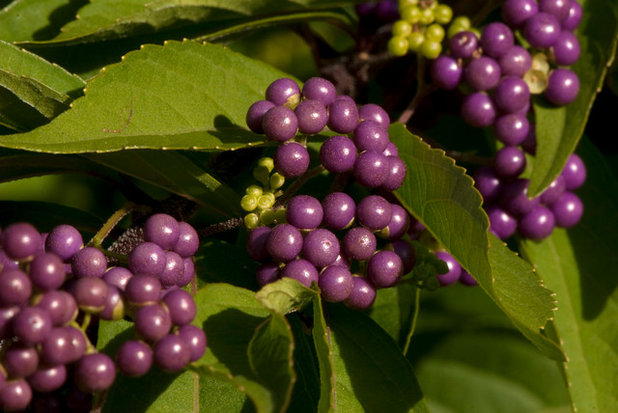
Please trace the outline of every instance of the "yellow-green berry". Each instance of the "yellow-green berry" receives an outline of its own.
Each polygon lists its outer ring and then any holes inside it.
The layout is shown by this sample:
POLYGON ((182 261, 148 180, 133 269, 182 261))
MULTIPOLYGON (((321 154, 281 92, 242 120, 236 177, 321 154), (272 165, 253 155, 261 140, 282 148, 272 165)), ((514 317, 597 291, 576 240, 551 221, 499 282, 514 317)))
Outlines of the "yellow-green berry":
POLYGON ((267 157, 263 157, 258 160, 257 165, 260 166, 264 167, 268 170, 269 174, 274 168, 274 162, 273 158, 267 157))
POLYGON ((436 59, 440 54, 442 50, 442 47, 440 42, 429 39, 426 39, 421 46, 420 52, 425 58, 430 59, 436 59))
POLYGON ((434 11, 434 15, 437 23, 444 25, 450 22, 453 16, 453 13, 452 8, 447 5, 443 4, 438 4, 434 11))
POLYGON ((250 186, 246 188, 246 194, 248 195, 252 195, 258 197, 263 194, 263 188, 257 185, 250 185, 250 186))
POLYGON ((432 23, 435 19, 434 12, 429 8, 421 10, 421 16, 419 22, 424 25, 428 25, 432 23))
POLYGON ((263 210, 271 208, 274 204, 276 200, 274 194, 271 192, 266 192, 259 197, 257 201, 257 206, 261 209, 263 210))
POLYGON ((262 225, 268 226, 272 224, 275 221, 276 215, 274 211, 270 209, 268 209, 261 212, 259 218, 259 224, 262 225))
POLYGON ((408 40, 403 36, 393 36, 389 41, 387 47, 389 52, 395 56, 404 56, 408 51, 408 40))
POLYGON ((412 31, 412 25, 406 21, 404 20, 398 20, 393 24, 392 31, 392 35, 395 36, 408 36, 412 31))
POLYGON ((244 224, 247 229, 252 229, 256 228, 259 224, 259 216, 255 213, 248 213, 244 218, 244 224))
POLYGON ((425 37, 423 33, 419 32, 413 32, 408 38, 409 49, 415 52, 419 50, 421 46, 424 42, 425 41, 425 37))
POLYGON ((271 175, 270 180, 270 187, 273 191, 280 188, 284 185, 285 181, 285 177, 278 173, 276 172, 271 175))
POLYGON ((412 24, 418 23, 421 17, 421 11, 419 7, 415 6, 409 6, 409 7, 402 8, 400 13, 401 19, 406 21, 412 24))
POLYGON ((441 25, 437 24, 431 24, 426 28, 425 32, 425 36, 426 38, 434 41, 441 42, 444 38, 445 34, 445 30, 444 29, 441 25))
POLYGON ((242 209, 248 212, 250 212, 254 210, 258 205, 258 197, 254 195, 251 195, 247 194, 241 198, 240 204, 242 209))

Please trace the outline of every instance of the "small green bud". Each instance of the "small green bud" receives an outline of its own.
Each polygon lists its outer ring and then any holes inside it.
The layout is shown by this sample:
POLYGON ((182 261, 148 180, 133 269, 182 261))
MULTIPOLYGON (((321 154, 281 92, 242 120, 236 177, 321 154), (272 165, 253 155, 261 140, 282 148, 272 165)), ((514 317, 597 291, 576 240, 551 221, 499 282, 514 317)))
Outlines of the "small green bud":
POLYGON ((258 197, 263 194, 263 188, 257 185, 250 185, 250 186, 246 188, 246 194, 248 195, 252 195, 258 197))
POLYGON ((438 4, 434 11, 434 15, 437 23, 444 25, 450 22, 453 16, 452 8, 445 4, 438 4))
POLYGON ((270 174, 274 168, 274 162, 273 158, 267 157, 263 157, 258 160, 258 161, 257 165, 260 166, 264 167, 267 169, 270 174))
POLYGON ((244 224, 247 229, 252 230, 250 229, 255 229, 259 224, 259 216, 255 213, 248 213, 244 218, 244 224))
POLYGON ((421 14, 419 22, 420 23, 424 25, 428 25, 434 22, 435 20, 434 11, 429 8, 421 10, 421 14))
POLYGON ((263 185, 268 185, 270 172, 266 167, 257 165, 253 170, 253 177, 263 185))
POLYGON ((445 35, 445 31, 443 27, 441 25, 437 24, 431 24, 426 28, 425 33, 426 38, 437 42, 441 42, 444 39, 445 35))
POLYGON ((269 209, 273 206, 276 200, 275 195, 271 192, 266 192, 257 199, 257 205, 260 209, 264 210, 269 209))
POLYGON ((405 56, 408 51, 408 41, 405 37, 401 36, 393 36, 389 41, 387 47, 388 51, 395 56, 405 56))
POLYGON ((420 52, 425 58, 430 59, 436 59, 440 54, 442 50, 441 42, 428 39, 421 45, 420 52))
POLYGON ((242 209, 248 212, 250 212, 254 210, 258 205, 258 197, 254 195, 249 195, 247 194, 241 198, 240 204, 242 209))
POLYGON ((285 183, 285 177, 277 172, 276 172, 271 175, 270 180, 270 187, 273 191, 274 190, 281 188, 285 183))
POLYGON ((407 36, 411 34, 412 32, 412 25, 406 21, 404 20, 398 20, 393 24, 392 31, 393 36, 407 36))
POLYGON ((413 32, 408 38, 409 47, 411 51, 417 52, 425 41, 425 36, 423 33, 419 32, 413 32))
POLYGON ((259 218, 259 224, 261 225, 268 226, 270 225, 275 221, 276 215, 274 211, 270 209, 268 209, 261 212, 259 218))
POLYGON ((411 24, 415 24, 419 22, 422 13, 420 8, 416 6, 409 6, 407 7, 401 8, 400 15, 402 20, 404 20, 411 24))

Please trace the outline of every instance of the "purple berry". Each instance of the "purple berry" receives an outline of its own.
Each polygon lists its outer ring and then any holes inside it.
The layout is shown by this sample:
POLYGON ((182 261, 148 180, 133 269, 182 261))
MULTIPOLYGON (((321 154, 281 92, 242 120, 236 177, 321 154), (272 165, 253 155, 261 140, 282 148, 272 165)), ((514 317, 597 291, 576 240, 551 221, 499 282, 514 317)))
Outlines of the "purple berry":
POLYGON ((102 251, 94 247, 86 247, 76 252, 71 259, 71 269, 74 276, 81 277, 102 277, 107 268, 107 260, 102 251))
POLYGON ((540 240, 550 235, 554 228, 555 224, 555 219, 553 213, 547 208, 541 205, 537 205, 529 212, 522 217, 519 222, 518 229, 519 232, 523 237, 535 240, 540 240))
POLYGON ((98 315, 101 319, 106 320, 113 321, 121 319, 125 314, 125 304, 123 299, 123 295, 120 290, 116 287, 108 284, 108 293, 106 299, 105 305, 101 311, 98 315))
POLYGON ((482 128, 492 125, 496 117, 496 109, 491 99, 487 94, 480 92, 476 92, 465 97, 461 107, 461 115, 465 122, 474 127, 482 128))
POLYGON ((403 265, 403 273, 406 274, 412 270, 415 265, 416 261, 416 257, 415 250, 409 242, 399 239, 397 240, 393 240, 390 244, 389 250, 391 250, 397 254, 401 258, 403 265))
POLYGON ((522 149, 527 153, 534 155, 536 154, 536 145, 537 147, 536 136, 535 125, 531 123, 529 133, 525 140, 523 141, 521 145, 522 149))
POLYGON ((580 221, 583 214, 583 204, 579 197, 573 193, 565 191, 551 207, 555 220, 556 226, 564 228, 569 228, 575 225, 580 221))
MULTIPOLYGON (((456 58, 466 59, 471 58, 475 51, 478 49, 479 43, 477 36, 473 33, 469 31, 462 31, 455 34, 449 41, 449 49, 453 58, 458 59, 456 58)), ((435 60, 438 61, 442 56, 435 60)))
POLYGON ((518 147, 510 146, 506 146, 501 149, 495 154, 494 163, 494 169, 499 176, 506 178, 513 178, 518 176, 525 170, 526 164, 526 159, 524 153, 518 147))
POLYGON ((538 0, 539 10, 542 12, 548 13, 553 15, 557 18, 559 22, 562 22, 568 18, 570 10, 571 4, 571 0, 538 0))
POLYGON ((349 171, 353 168, 357 158, 357 149, 353 141, 346 136, 336 135, 326 140, 322 145, 320 149, 320 156, 321 162, 324 168, 333 173, 341 173, 349 171))
POLYGON ((12 325, 12 321, 15 315, 19 313, 22 307, 16 306, 12 306, 10 307, 0 307, 0 339, 7 339, 13 337, 12 325))
POLYGON ((291 178, 300 176, 307 171, 310 161, 309 153, 303 145, 295 142, 287 142, 277 148, 274 157, 274 165, 276 170, 282 175, 287 178, 291 178))
POLYGON ((436 277, 441 286, 446 286, 454 283, 458 281, 461 275, 462 269, 460 265, 448 252, 444 251, 439 251, 435 253, 437 258, 443 261, 447 264, 448 270, 445 274, 437 274, 436 277))
POLYGON ((474 286, 478 285, 478 282, 466 271, 462 269, 462 271, 459 280, 460 283, 466 286, 474 286))
POLYGON ((552 71, 549 76, 548 85, 544 92, 545 97, 552 103, 559 106, 568 104, 576 98, 579 91, 580 86, 578 77, 571 69, 559 68, 552 71))
POLYGON ((581 5, 575 0, 571 0, 571 4, 569 10, 568 16, 562 23, 562 30, 568 30, 573 31, 578 27, 581 20, 583 14, 581 5))
POLYGON ((530 69, 532 62, 529 52, 521 46, 515 45, 508 50, 500 57, 499 62, 501 72, 503 76, 512 76, 523 77, 526 72, 530 69))
POLYGON ((392 213, 390 223, 378 234, 387 239, 392 240, 398 239, 404 236, 407 232, 409 228, 410 222, 409 216, 406 210, 401 206, 397 204, 391 204, 391 209, 392 213))
POLYGON ((335 99, 328 107, 328 125, 331 130, 338 133, 350 133, 357 127, 359 120, 359 114, 355 103, 347 99, 335 99))
POLYGON ((540 196, 540 202, 547 206, 550 206, 557 201, 566 189, 566 184, 563 176, 559 175, 548 187, 540 196))
POLYGON ((354 130, 353 137, 355 146, 359 151, 372 150, 379 152, 383 152, 389 142, 389 136, 387 131, 377 122, 371 120, 361 121, 354 130))
POLYGON ((184 290, 179 289, 170 292, 164 296, 162 301, 167 306, 173 325, 180 326, 190 323, 194 319, 197 312, 197 307, 191 294, 184 290))
POLYGON ((491 167, 482 167, 477 170, 474 175, 475 186, 482 196, 485 203, 490 203, 498 199, 502 185, 499 178, 491 167))
POLYGON ((387 146, 383 152, 384 155, 388 157, 389 156, 394 156, 398 157, 399 156, 399 152, 397 146, 393 143, 389 141, 387 145, 387 146))
POLYGON ((177 335, 169 334, 164 337, 155 344, 153 351, 155 364, 163 370, 169 372, 176 372, 181 370, 190 362, 191 352, 187 342, 177 335))
POLYGON ((498 59, 514 45, 514 36, 510 28, 506 25, 500 22, 495 22, 487 25, 484 29, 481 36, 480 42, 483 49, 483 53, 491 57, 498 59))
POLYGON ((188 343, 190 355, 190 362, 198 361, 204 354, 206 350, 207 344, 207 338, 205 332, 201 329, 193 325, 184 325, 179 328, 177 334, 187 343, 188 343))
POLYGON ((321 291, 321 296, 325 301, 334 302, 342 302, 349 296, 354 284, 353 277, 348 268, 344 266, 330 265, 323 270, 319 277, 318 285, 321 291))
POLYGON ((256 273, 256 280, 259 286, 261 287, 267 284, 274 282, 280 278, 280 271, 279 264, 273 263, 263 263, 258 269, 256 273))
POLYGON ((520 216, 526 214, 531 211, 534 207, 540 203, 539 196, 532 199, 528 198, 527 193, 527 189, 530 182, 526 179, 517 179, 511 182, 510 182, 504 186, 501 197, 501 202, 506 211, 515 216, 520 216))
POLYGON ((295 137, 298 129, 298 120, 295 113, 289 108, 285 106, 275 106, 268 111, 264 116, 262 126, 267 137, 272 140, 280 142, 285 142, 295 137))
POLYGON ((90 393, 100 392, 109 388, 114 381, 116 373, 114 362, 110 357, 102 353, 92 353, 84 356, 77 362, 74 373, 75 377, 75 382, 82 391, 90 393))
POLYGON ((361 200, 358 204, 356 212, 359 223, 363 226, 371 230, 380 230, 388 225, 391 221, 392 211, 391 204, 384 198, 378 195, 369 195, 361 200))
POLYGON ((161 283, 163 288, 166 288, 177 284, 183 275, 184 269, 184 259, 180 255, 173 251, 165 251, 166 260, 166 264, 165 268, 159 277, 161 283))
POLYGON ((530 125, 525 114, 518 112, 513 113, 509 113, 501 116, 496 119, 494 125, 494 132, 498 140, 509 146, 516 146, 522 144, 530 132, 530 125))
POLYGON ((134 325, 136 333, 146 340, 149 341, 155 342, 161 339, 168 334, 172 326, 170 314, 166 308, 161 305, 155 304, 141 307, 134 313, 134 325))
POLYGON ((380 124, 383 128, 388 129, 390 125, 390 118, 388 114, 381 106, 374 104, 369 103, 369 104, 362 105, 359 109, 359 120, 371 120, 375 121, 380 124))
POLYGON ((25 307, 17 314, 12 318, 12 329, 15 336, 23 343, 29 345, 37 344, 43 341, 52 329, 52 324, 50 316, 43 309, 35 307, 25 307))
POLYGON ((495 59, 485 56, 481 56, 468 63, 464 70, 464 76, 468 84, 476 91, 483 91, 493 89, 499 82, 501 74, 499 65, 495 59))
POLYGON ((493 205, 486 208, 486 212, 489 218, 491 232, 499 238, 504 240, 512 236, 515 232, 517 228, 517 220, 510 214, 499 206, 493 205))
POLYGON ((144 242, 135 247, 129 255, 128 260, 129 269, 135 274, 142 273, 156 275, 161 274, 165 268, 166 262, 166 258, 165 253, 161 247, 154 243, 150 242, 144 242))
POLYGON ((62 387, 66 380, 67 376, 66 366, 62 365, 57 365, 55 366, 41 367, 28 378, 29 383, 34 390, 40 393, 48 393, 56 390, 62 387))
POLYGON ((278 224, 271 232, 266 243, 266 248, 273 260, 280 262, 287 262, 292 260, 299 254, 302 249, 303 243, 303 239, 301 234, 297 228, 289 224, 278 224))
POLYGON ((30 278, 33 285, 40 289, 45 291, 57 289, 63 284, 66 275, 65 270, 65 265, 59 257, 52 253, 38 253, 34 258, 30 265, 30 278))
POLYGON ((4 352, 2 364, 9 378, 21 378, 29 376, 36 371, 39 361, 38 353, 35 347, 23 345, 18 343, 14 343, 4 352))
POLYGON ((96 313, 102 311, 106 303, 109 290, 107 283, 100 278, 92 277, 78 278, 72 286, 71 293, 80 309, 86 312, 96 313))
POLYGON ((327 195, 322 201, 323 213, 323 224, 330 229, 335 230, 340 230, 349 226, 354 220, 356 212, 356 206, 354 201, 348 194, 341 192, 334 192, 327 195))
POLYGON ((53 365, 68 364, 76 361, 80 359, 86 350, 86 340, 82 331, 75 327, 70 326, 53 328, 41 345, 40 353, 41 361, 48 365, 53 365))
POLYGON ((364 277, 355 277, 353 279, 353 286, 348 298, 343 302, 349 307, 355 309, 365 309, 370 307, 373 303, 375 301, 376 293, 374 286, 369 283, 364 277))
POLYGON ((257 101, 251 105, 246 115, 246 123, 250 130, 256 133, 260 134, 264 133, 262 125, 264 114, 276 105, 269 101, 265 100, 257 101))
POLYGON ((185 222, 179 222, 179 235, 178 240, 174 246, 173 250, 177 253, 184 258, 192 257, 197 251, 199 247, 199 237, 196 230, 189 224, 185 222))
POLYGON ((105 273, 102 277, 104 281, 110 285, 113 285, 120 289, 124 291, 128 280, 134 275, 131 271, 123 267, 110 267, 105 273))
POLYGON ((34 226, 28 223, 14 223, 5 228, 1 235, 3 249, 10 258, 17 260, 25 259, 35 254, 41 245, 41 236, 34 226))
POLYGON ((303 259, 299 259, 288 262, 281 271, 281 277, 291 278, 296 280, 306 287, 310 287, 313 282, 317 283, 318 281, 319 275, 317 270, 313 264, 307 260, 303 259))
POLYGON ((193 281, 195 274, 195 265, 192 257, 187 257, 183 259, 184 264, 184 268, 182 277, 178 281, 177 286, 182 288, 186 286, 193 281))
POLYGON ((387 156, 388 172, 387 177, 385 181, 381 186, 381 188, 387 191, 394 191, 402 186, 406 176, 407 170, 406 164, 402 159, 397 156, 387 156))
POLYGON ((162 287, 160 282, 157 277, 150 274, 137 274, 129 279, 125 288, 125 295, 127 300, 132 304, 144 305, 144 304, 157 302, 160 296, 162 287))
POLYGON ((434 84, 440 88, 446 90, 451 90, 456 88, 459 84, 462 78, 463 70, 455 58, 446 55, 442 55, 433 61, 431 68, 431 76, 434 84))
POLYGON ((143 228, 145 241, 152 242, 158 245, 163 249, 167 250, 172 249, 178 240, 179 234, 179 228, 178 221, 173 217, 167 214, 156 214, 149 217, 145 223, 143 228))
POLYGON ((319 228, 312 231, 305 237, 302 250, 303 256, 316 267, 322 268, 334 262, 339 254, 340 250, 339 242, 335 234, 326 229, 319 228))
POLYGON ((373 285, 379 288, 393 287, 403 274, 403 263, 400 257, 394 252, 386 250, 382 250, 373 255, 369 260, 367 267, 367 276, 373 285))
POLYGON ((543 12, 539 12, 526 20, 523 33, 527 41, 535 48, 544 49, 551 47, 557 39, 561 30, 559 21, 551 14, 543 12))
POLYGON ((368 150, 361 153, 356 160, 353 168, 355 179, 362 185, 369 188, 376 188, 384 184, 389 174, 388 161, 382 153, 370 150, 368 150))
POLYGON ((123 343, 119 348, 116 354, 116 364, 119 370, 125 375, 129 377, 137 377, 142 376, 150 370, 153 362, 153 352, 149 345, 141 341, 134 340, 130 340, 123 343))
POLYGON ((538 13, 538 6, 536 0, 506 0, 502 7, 502 18, 508 25, 514 28, 519 28, 531 17, 538 13))
POLYGON ((377 242, 375 235, 368 229, 361 227, 354 227, 347 231, 343 238, 341 248, 344 254, 348 259, 359 260, 359 261, 368 259, 376 252, 377 242))
POLYGON ((568 191, 572 191, 582 186, 586 180, 587 173, 585 165, 581 158, 576 154, 572 153, 568 159, 566 163, 564 168, 561 173, 565 181, 566 188, 568 191))
POLYGON ((572 33, 568 31, 562 31, 555 43, 553 44, 552 49, 553 58, 556 64, 560 66, 568 66, 574 64, 579 59, 581 52, 580 44, 576 36, 572 33))
POLYGON ((65 291, 61 290, 54 290, 43 293, 35 304, 34 306, 42 309, 49 314, 51 321, 54 326, 61 326, 66 324, 73 320, 77 315, 78 311, 76 302, 72 295, 65 291))
POLYGON ((247 238, 246 245, 246 249, 248 253, 251 258, 257 261, 262 261, 266 260, 270 257, 266 248, 266 242, 271 231, 271 227, 261 226, 250 231, 247 238))
POLYGON ((292 198, 287 205, 286 216, 287 222, 299 229, 310 230, 317 228, 323 220, 323 209, 319 200, 311 196, 305 195, 299 195, 292 198))
POLYGON ((306 81, 302 89, 302 96, 306 99, 311 99, 316 100, 327 106, 335 100, 336 96, 336 90, 333 84, 329 81, 323 78, 317 77, 312 77, 306 81))
POLYGON ((0 388, 0 407, 4 412, 21 411, 27 408, 32 399, 32 389, 25 379, 18 379, 16 380, 11 380, 4 383, 0 388))
POLYGON ((529 89, 525 81, 519 77, 511 76, 507 76, 502 78, 495 88, 493 97, 496 105, 502 111, 509 113, 516 112, 522 110, 530 100, 530 94, 529 89))
POLYGON ((271 83, 268 87, 265 94, 266 99, 276 105, 288 105, 292 107, 296 106, 296 105, 300 99, 300 89, 298 85, 294 80, 287 78, 280 78, 271 83))
POLYGON ((47 252, 53 253, 60 257, 64 262, 68 262, 74 254, 82 248, 83 244, 83 240, 81 235, 77 229, 70 225, 60 225, 52 229, 45 241, 45 248, 47 252))
POLYGON ((26 273, 18 269, 2 271, 0 274, 0 307, 8 307, 16 305, 22 305, 26 303, 30 297, 32 290, 32 282, 26 273))
POLYGON ((305 100, 300 102, 294 110, 298 120, 299 133, 312 135, 321 132, 325 127, 329 119, 329 115, 325 106, 321 102, 314 100, 305 100))

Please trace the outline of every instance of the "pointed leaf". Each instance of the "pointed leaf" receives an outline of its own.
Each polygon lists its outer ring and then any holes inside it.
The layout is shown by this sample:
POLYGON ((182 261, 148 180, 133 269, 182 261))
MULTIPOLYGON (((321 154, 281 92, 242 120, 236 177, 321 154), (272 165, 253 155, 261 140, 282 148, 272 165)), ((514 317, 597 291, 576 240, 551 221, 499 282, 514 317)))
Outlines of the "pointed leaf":
POLYGON ((304 286, 294 279, 284 277, 274 283, 270 283, 261 288, 256 294, 256 298, 267 308, 280 314, 286 314, 299 310, 312 301, 313 297, 320 292, 311 289, 304 286))
POLYGON ((549 341, 541 331, 552 315, 554 304, 550 291, 544 288, 530 266, 524 261, 517 257, 493 236, 488 239, 488 218, 481 208, 481 196, 473 187, 471 178, 440 150, 432 149, 418 137, 408 132, 402 124, 393 124, 389 131, 391 139, 398 147, 400 156, 407 165, 407 176, 403 185, 397 192, 397 196, 402 203, 433 235, 478 282, 485 291, 505 313, 522 333, 550 357, 562 359, 562 355, 557 344, 549 341))
POLYGON ((88 84, 85 96, 75 101, 72 108, 47 125, 28 133, 0 137, 0 146, 55 153, 109 152, 124 149, 186 149, 225 150, 251 146, 264 143, 264 136, 251 133, 245 127, 246 111, 252 103, 263 98, 266 87, 274 80, 285 75, 271 67, 215 45, 186 42, 168 42, 163 46, 149 45, 126 55, 122 62, 106 68, 88 84))
POLYGON ((225 284, 208 284, 195 295, 198 312, 194 323, 203 326, 208 338, 208 346, 206 354, 192 368, 201 375, 207 375, 229 383, 247 394, 259 413, 283 411, 289 401, 291 386, 295 378, 291 370, 292 361, 293 341, 290 328, 282 317, 268 312, 255 298, 255 294, 250 291, 225 284), (276 376, 265 378, 264 367, 270 365, 271 372, 277 372, 276 376), (267 325, 276 317, 280 317, 272 326, 267 325), (280 340, 275 347, 272 340, 280 340))
POLYGON ((414 312, 415 287, 407 283, 401 283, 391 288, 381 289, 377 290, 376 300, 370 308, 370 317, 388 333, 403 350, 407 336, 411 326, 414 312))
POLYGON ((618 318, 618 298, 615 268, 618 264, 616 249, 618 238, 615 230, 618 224, 618 186, 602 156, 589 142, 583 141, 581 154, 588 168, 588 181, 578 192, 585 206, 585 211, 581 222, 569 230, 555 229, 551 236, 539 243, 527 241, 523 245, 524 252, 536 266, 545 284, 557 293, 558 309, 555 313, 555 329, 568 360, 563 364, 574 411, 601 412, 618 410, 618 383, 615 379, 618 374, 618 330, 615 323, 618 318))
POLYGON ((618 41, 618 3, 601 0, 582 0, 583 17, 577 32, 581 47, 581 57, 572 67, 580 81, 580 92, 575 101, 564 107, 556 107, 546 103, 535 103, 534 108, 536 122, 537 150, 528 191, 531 197, 539 194, 560 174, 569 156, 574 150, 581 137, 596 95, 602 86, 607 70, 614 58, 618 41))
POLYGON ((339 412, 353 411, 376 412, 428 412, 420 387, 409 363, 393 340, 369 318, 357 311, 350 310, 342 306, 333 306, 328 308, 328 336, 332 353, 332 367, 334 379, 334 411, 339 412))
POLYGON ((240 216, 239 196, 229 187, 212 176, 178 151, 162 151, 140 150, 138 151, 122 151, 110 153, 86 155, 88 159, 125 174, 129 175, 190 199, 202 205, 208 206, 223 217, 240 216))
POLYGON ((320 389, 319 393, 320 397, 317 412, 320 413, 335 411, 336 396, 336 377, 334 369, 333 353, 330 332, 325 319, 320 295, 316 294, 313 300, 313 322, 312 335, 319 367, 319 371, 320 389))

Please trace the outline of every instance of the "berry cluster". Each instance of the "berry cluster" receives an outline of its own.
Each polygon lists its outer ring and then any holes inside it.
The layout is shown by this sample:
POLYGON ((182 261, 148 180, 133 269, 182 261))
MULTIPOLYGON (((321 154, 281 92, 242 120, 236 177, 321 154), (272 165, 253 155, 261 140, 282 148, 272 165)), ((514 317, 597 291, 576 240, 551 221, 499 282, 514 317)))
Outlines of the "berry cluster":
POLYGON ((71 225, 59 225, 47 234, 41 234, 29 223, 15 223, 5 228, 1 236, 0 261, 0 337, 8 346, 2 357, 0 365, 0 407, 4 411, 18 411, 31 406, 55 406, 62 410, 65 401, 73 411, 89 410, 90 394, 101 392, 111 387, 118 370, 129 376, 138 376, 146 373, 153 363, 167 371, 177 371, 204 354, 207 338, 201 329, 190 325, 197 311, 192 295, 178 287, 189 283, 194 275, 192 256, 198 248, 197 234, 191 226, 168 215, 158 214, 148 218, 143 230, 146 241, 138 245, 128 257, 129 269, 122 267, 109 267, 105 253, 99 248, 84 246, 81 234, 71 225), (88 334, 88 327, 94 319, 119 320, 125 316, 132 317, 137 338, 122 344, 114 360, 108 355, 97 351, 88 334))
MULTIPOLYGON (((426 58, 433 59, 437 58, 442 52, 442 42, 445 37, 446 32, 443 26, 449 23, 453 17, 453 12, 450 6, 442 4, 435 0, 399 0, 399 7, 400 19, 395 22, 392 27, 392 36, 387 46, 390 53, 396 56, 403 56, 410 51, 419 53, 426 58)), ((459 19, 457 25, 465 24, 459 19)))
MULTIPOLYGON (((541 239, 550 234, 554 226, 569 227, 578 222, 583 211, 580 200, 571 192, 558 201, 565 187, 562 177, 557 178, 538 200, 529 200, 526 195, 527 180, 519 177, 526 168, 526 151, 534 156, 536 149, 536 138, 530 110, 530 95, 543 92, 548 101, 558 105, 566 105, 576 98, 579 88, 579 82, 576 74, 564 66, 572 64, 579 58, 580 50, 577 38, 572 32, 578 25, 581 18, 581 6, 574 0, 507 0, 502 6, 502 16, 506 23, 498 22, 491 23, 484 28, 480 37, 469 31, 458 32, 449 41, 449 55, 440 56, 432 65, 431 74, 435 84, 444 89, 453 89, 463 83, 471 90, 462 103, 461 114, 465 121, 476 128, 492 126, 496 139, 504 145, 495 155, 492 168, 482 168, 475 173, 477 187, 483 195, 492 230, 502 239, 508 238, 519 228, 520 235, 528 238, 541 239), (528 43, 539 52, 533 56, 524 48, 516 44, 513 30, 519 30, 528 43), (551 70, 549 61, 559 67, 551 70)), ((567 174, 574 162, 579 163, 579 170, 585 170, 579 159, 574 155, 562 175, 567 174)), ((576 189, 579 185, 569 185, 568 191, 576 189)))

